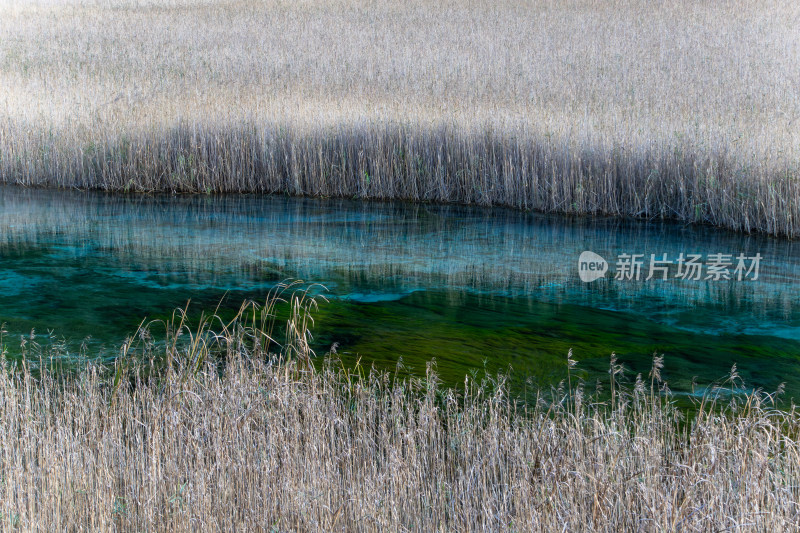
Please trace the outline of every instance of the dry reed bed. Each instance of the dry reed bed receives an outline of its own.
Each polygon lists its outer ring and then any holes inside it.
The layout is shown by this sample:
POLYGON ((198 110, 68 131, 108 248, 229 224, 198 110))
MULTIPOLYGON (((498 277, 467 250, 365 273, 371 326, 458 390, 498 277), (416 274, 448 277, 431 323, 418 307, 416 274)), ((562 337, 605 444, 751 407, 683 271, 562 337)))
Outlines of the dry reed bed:
MULTIPOLYGON (((612 359, 605 401, 594 401, 572 373, 566 387, 526 404, 513 399, 501 378, 477 384, 468 378, 460 392, 442 387, 431 370, 423 380, 341 367, 334 358, 312 371, 308 347, 309 303, 296 298, 281 356, 265 357, 275 306, 225 326, 206 321, 191 332, 182 321, 170 326, 166 343, 154 343, 146 329, 125 345, 115 370, 92 365, 72 376, 2 363, 0 382, 0 506, 3 530, 180 531, 465 531, 469 530, 550 531, 795 531, 800 517, 800 417, 796 410, 776 410, 769 395, 705 397, 688 421, 671 401, 660 378, 661 359, 655 358, 651 376, 624 388, 619 364, 612 359), (167 350, 164 365, 135 364, 133 357, 148 359, 167 350)), ((568 356, 564 368, 575 366, 568 356)))
POLYGON ((791 236, 798 234, 800 117, 800 7, 794 2, 649 2, 634 0, 603 3, 530 1, 484 2, 364 2, 356 0, 325 2, 102 2, 74 1, 25 3, 9 0, 0 4, 0 103, 0 181, 35 185, 145 191, 260 192, 492 204, 547 211, 670 218, 791 236))

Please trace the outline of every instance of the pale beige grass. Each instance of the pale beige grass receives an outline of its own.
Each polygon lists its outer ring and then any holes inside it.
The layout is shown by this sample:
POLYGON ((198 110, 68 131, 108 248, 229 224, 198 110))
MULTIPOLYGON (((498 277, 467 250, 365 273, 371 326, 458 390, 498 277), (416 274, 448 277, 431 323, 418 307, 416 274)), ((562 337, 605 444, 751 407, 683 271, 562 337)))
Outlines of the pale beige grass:
POLYGON ((245 131, 256 142, 247 158, 233 165, 228 173, 253 174, 238 189, 507 204, 546 210, 676 217, 750 230, 796 234, 799 197, 797 181, 800 145, 800 6, 792 1, 696 2, 592 1, 402 2, 344 0, 335 2, 2 2, 0 10, 0 181, 114 189, 230 190, 237 176, 170 183, 180 153, 190 153, 214 168, 216 159, 187 145, 214 144, 213 135, 245 131), (446 147, 416 154, 430 169, 428 178, 374 162, 389 158, 415 136, 446 147), (299 190, 285 185, 289 171, 255 173, 271 161, 295 157, 304 164, 319 159, 318 170, 303 169, 311 183, 299 190), (465 176, 475 183, 484 173, 503 184, 504 193, 455 194, 452 184, 465 176), (365 156, 335 185, 327 174, 350 149, 365 156), (371 139, 326 153, 324 139, 338 134, 371 139), (384 175, 389 186, 358 187, 363 172, 384 175), (126 141, 139 149, 129 162, 118 153, 126 141), (528 168, 528 161, 538 157, 565 162, 528 168), (437 192, 422 195, 414 190, 426 178, 437 192), (95 170, 98 157, 127 163, 95 170), (540 196, 524 184, 535 173, 540 196), (477 169, 469 161, 494 159, 487 168, 477 169), (656 195, 646 190, 653 180, 663 180, 656 195), (449 152, 459 142, 470 156, 449 152), (281 149, 279 130, 292 141, 281 149), (142 176, 156 172, 155 183, 142 176))
POLYGON ((290 317, 287 342, 281 355, 267 356, 265 326, 275 319, 271 312, 223 326, 212 321, 190 331, 183 322, 173 323, 167 340, 156 343, 145 330, 123 347, 115 370, 92 364, 73 377, 11 366, 3 359, 0 371, 0 525, 4 531, 426 531, 795 531, 800 517, 800 417, 795 409, 777 410, 768 395, 725 395, 739 386, 734 369, 729 382, 696 404, 690 418, 675 407, 660 378, 661 358, 655 358, 651 375, 623 388, 618 363, 612 359, 606 399, 588 397, 574 374, 569 377, 569 388, 529 397, 530 403, 516 401, 501 378, 477 384, 468 378, 459 392, 442 386, 430 370, 423 380, 342 367, 333 359, 311 371, 307 339, 309 301, 304 301, 290 317), (165 364, 150 366, 149 357, 166 357, 165 364))

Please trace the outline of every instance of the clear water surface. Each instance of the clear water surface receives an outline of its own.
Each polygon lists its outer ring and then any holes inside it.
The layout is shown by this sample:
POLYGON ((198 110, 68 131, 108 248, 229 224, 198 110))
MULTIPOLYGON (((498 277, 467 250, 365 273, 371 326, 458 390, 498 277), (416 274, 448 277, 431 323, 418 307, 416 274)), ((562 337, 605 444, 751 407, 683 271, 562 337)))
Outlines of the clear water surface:
POLYGON ((503 209, 258 196, 127 196, 65 191, 30 190, 0 186, 0 322, 5 324, 4 344, 11 355, 32 329, 41 337, 63 340, 76 358, 82 345, 113 358, 120 344, 145 319, 165 318, 191 300, 192 312, 236 309, 245 299, 263 299, 278 282, 292 277, 326 285, 330 302, 319 306, 313 333, 318 353, 337 343, 341 357, 393 368, 400 357, 410 369, 420 371, 433 358, 445 380, 458 383, 470 369, 513 370, 514 376, 542 384, 563 378, 567 351, 571 348, 587 380, 606 374, 611 351, 633 372, 647 372, 653 352, 666 355, 665 376, 674 390, 690 391, 694 377, 700 384, 725 376, 734 362, 749 386, 774 389, 783 381, 792 395, 800 396, 800 243, 674 223, 552 216, 503 209), (761 255, 758 280, 678 280, 671 269, 669 280, 614 280, 616 258, 622 253, 644 254, 646 278, 650 254, 676 259, 680 253, 761 255), (579 281, 578 256, 589 249, 610 261, 611 273, 591 284, 579 281))

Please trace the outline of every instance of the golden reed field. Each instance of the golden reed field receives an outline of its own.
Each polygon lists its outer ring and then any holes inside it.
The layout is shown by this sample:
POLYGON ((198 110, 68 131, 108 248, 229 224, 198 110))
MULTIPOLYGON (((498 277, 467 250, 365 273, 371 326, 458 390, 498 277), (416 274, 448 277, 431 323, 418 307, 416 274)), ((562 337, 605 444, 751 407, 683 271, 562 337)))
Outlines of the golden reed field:
POLYGON ((127 191, 258 192, 490 204, 553 212, 668 218, 778 235, 798 236, 800 209, 800 4, 792 0, 677 1, 358 1, 32 1, 3 0, 0 7, 0 182, 127 191))

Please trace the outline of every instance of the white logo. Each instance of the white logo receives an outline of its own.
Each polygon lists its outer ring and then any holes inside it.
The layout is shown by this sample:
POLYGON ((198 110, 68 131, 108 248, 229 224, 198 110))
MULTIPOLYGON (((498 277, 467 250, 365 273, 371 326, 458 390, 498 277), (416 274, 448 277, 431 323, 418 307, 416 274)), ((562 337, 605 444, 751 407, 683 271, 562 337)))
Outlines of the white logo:
POLYGON ((588 251, 581 252, 578 262, 579 272, 579 276, 582 281, 587 283, 603 277, 608 270, 608 264, 604 258, 594 252, 588 251))

